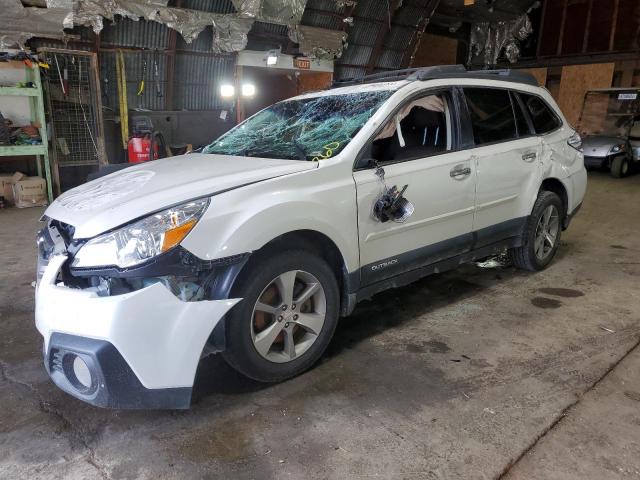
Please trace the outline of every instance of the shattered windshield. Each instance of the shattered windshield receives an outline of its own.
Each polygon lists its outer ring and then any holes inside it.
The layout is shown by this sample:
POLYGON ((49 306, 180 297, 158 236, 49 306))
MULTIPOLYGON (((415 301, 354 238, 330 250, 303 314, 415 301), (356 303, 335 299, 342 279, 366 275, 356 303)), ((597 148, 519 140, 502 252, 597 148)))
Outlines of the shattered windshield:
POLYGON ((605 136, 626 137, 634 117, 640 114, 640 96, 638 91, 632 90, 628 91, 590 91, 585 97, 582 113, 579 121, 578 130, 582 136, 601 135, 605 136))
POLYGON ((333 157, 341 151, 382 104, 386 100, 393 94, 394 90, 378 90, 331 95, 324 95, 280 102, 258 113, 223 135, 203 149, 203 153, 315 161, 333 157))

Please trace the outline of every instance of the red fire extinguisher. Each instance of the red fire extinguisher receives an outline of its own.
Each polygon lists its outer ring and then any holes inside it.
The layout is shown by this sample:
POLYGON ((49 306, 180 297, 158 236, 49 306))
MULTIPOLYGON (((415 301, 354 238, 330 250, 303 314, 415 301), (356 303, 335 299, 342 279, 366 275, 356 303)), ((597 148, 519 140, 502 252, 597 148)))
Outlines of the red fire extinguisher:
POLYGON ((153 131, 153 126, 150 117, 134 117, 134 130, 133 134, 128 141, 128 163, 140 163, 164 157, 165 146, 164 139, 161 133, 157 131, 153 131))

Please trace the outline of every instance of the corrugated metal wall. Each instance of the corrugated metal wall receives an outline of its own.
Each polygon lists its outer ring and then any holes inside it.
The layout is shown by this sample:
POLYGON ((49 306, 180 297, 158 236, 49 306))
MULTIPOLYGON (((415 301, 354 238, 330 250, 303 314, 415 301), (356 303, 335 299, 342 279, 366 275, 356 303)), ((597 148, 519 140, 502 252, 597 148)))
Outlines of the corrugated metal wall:
POLYGON ((219 86, 224 80, 229 81, 233 79, 235 60, 235 56, 204 56, 185 53, 179 53, 176 58, 175 72, 177 81, 175 85, 175 109, 198 110, 209 110, 223 107, 223 103, 219 95, 219 86))

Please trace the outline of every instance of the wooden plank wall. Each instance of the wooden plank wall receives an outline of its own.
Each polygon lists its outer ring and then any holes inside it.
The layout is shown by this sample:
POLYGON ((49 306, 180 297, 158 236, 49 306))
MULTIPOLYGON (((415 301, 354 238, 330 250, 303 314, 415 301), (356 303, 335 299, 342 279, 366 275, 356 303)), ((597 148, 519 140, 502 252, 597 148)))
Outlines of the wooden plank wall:
POLYGON ((578 121, 585 93, 589 90, 599 88, 607 88, 611 87, 615 63, 601 63, 595 64, 564 66, 562 70, 558 103, 568 121, 575 126, 578 121))
POLYGON ((541 68, 532 68, 522 69, 522 71, 529 73, 537 79, 539 86, 545 87, 547 78, 547 67, 541 68))
POLYGON ((425 33, 422 37, 420 44, 411 67, 418 67, 440 65, 452 65, 457 63, 458 40, 447 37, 425 33))

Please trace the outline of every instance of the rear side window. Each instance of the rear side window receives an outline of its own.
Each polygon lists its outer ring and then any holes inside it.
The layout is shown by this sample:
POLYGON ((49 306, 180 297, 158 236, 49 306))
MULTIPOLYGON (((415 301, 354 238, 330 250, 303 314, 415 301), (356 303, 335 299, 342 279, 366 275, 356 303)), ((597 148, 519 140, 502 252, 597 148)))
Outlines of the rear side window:
POLYGON ((553 111, 543 100, 536 96, 522 93, 518 93, 522 100, 530 116, 536 132, 538 134, 544 134, 552 131, 559 127, 561 124, 560 120, 553 111))
POLYGON ((472 125, 474 140, 476 145, 512 140, 517 138, 517 129, 512 104, 508 90, 480 88, 464 88, 465 95, 472 125))

